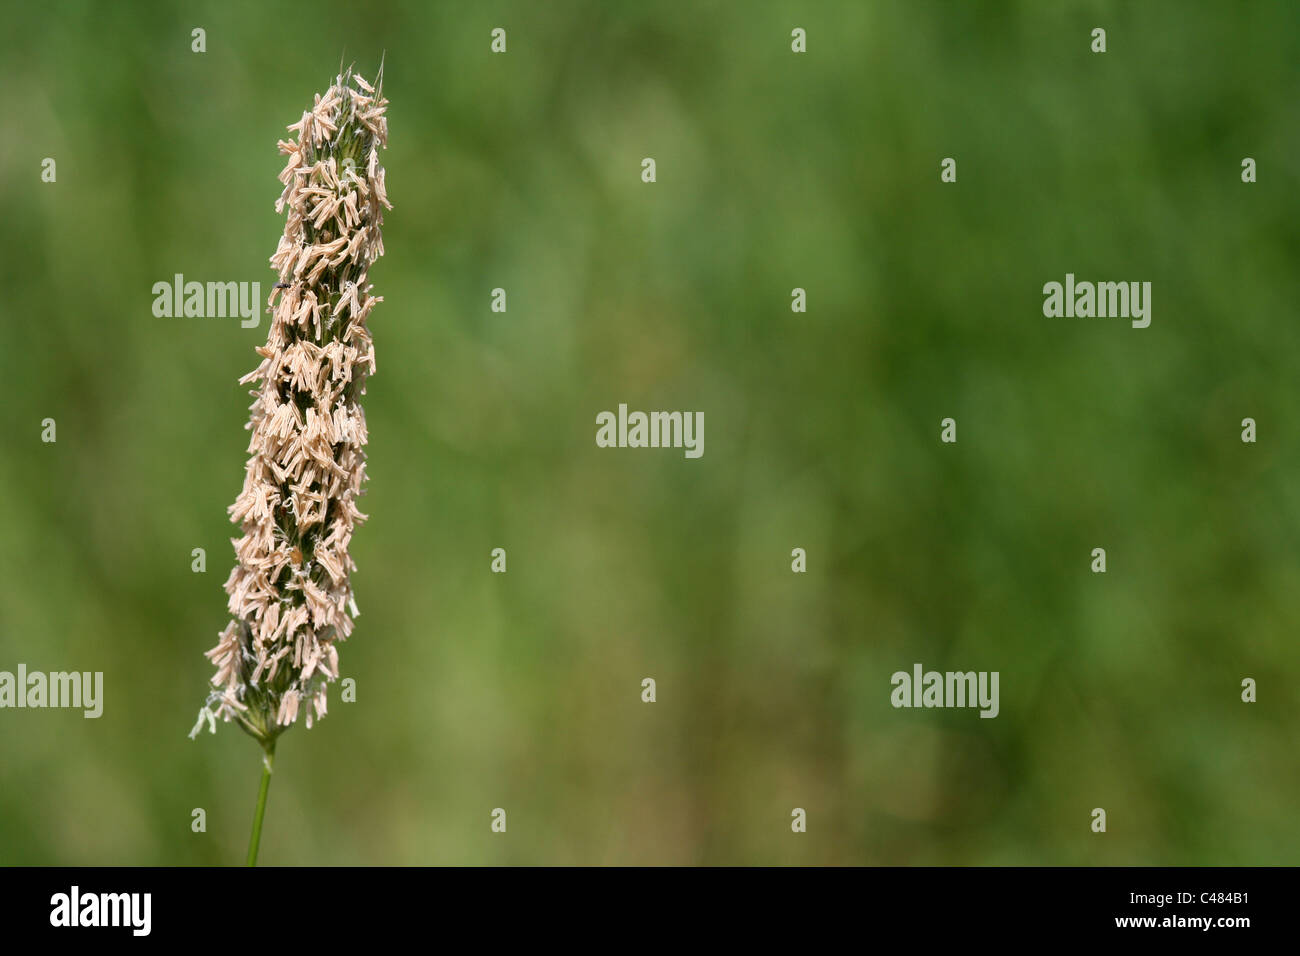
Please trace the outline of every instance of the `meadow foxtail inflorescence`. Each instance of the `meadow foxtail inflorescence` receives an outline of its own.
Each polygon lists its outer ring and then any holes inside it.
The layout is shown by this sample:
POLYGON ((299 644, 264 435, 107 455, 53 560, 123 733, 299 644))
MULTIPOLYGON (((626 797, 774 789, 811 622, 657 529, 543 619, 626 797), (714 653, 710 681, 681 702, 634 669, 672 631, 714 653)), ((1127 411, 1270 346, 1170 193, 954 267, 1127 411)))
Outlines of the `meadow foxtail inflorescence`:
POLYGON ((384 208, 389 208, 379 153, 388 140, 381 68, 374 87, 350 69, 343 72, 290 129, 296 138, 277 144, 288 161, 279 177, 284 186, 275 210, 288 213, 284 233, 270 263, 280 276, 267 305, 274 315, 260 365, 239 383, 258 383, 248 425, 251 435, 244 487, 229 511, 243 535, 233 540, 237 561, 225 585, 231 620, 207 655, 216 667, 212 690, 191 736, 207 725, 215 733, 216 719, 235 720, 271 754, 277 736, 303 716, 308 727, 326 713, 327 684, 339 677, 338 643, 350 636, 357 611, 351 589, 349 544, 354 530, 365 518, 356 505, 365 481, 366 422, 359 400, 376 365, 366 319, 380 297, 371 295, 367 269, 384 252, 381 231, 384 208))

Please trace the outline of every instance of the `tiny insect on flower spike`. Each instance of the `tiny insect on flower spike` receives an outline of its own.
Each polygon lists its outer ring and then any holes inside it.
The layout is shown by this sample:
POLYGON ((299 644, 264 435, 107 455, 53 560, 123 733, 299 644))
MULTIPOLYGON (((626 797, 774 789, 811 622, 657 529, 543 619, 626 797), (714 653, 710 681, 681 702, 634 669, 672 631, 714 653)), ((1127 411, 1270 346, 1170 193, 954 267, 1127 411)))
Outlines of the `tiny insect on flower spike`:
POLYGON ((279 178, 284 187, 275 209, 286 214, 286 228, 271 262, 279 277, 267 304, 273 318, 259 367, 239 380, 241 384, 256 383, 248 428, 251 433, 243 490, 228 511, 243 535, 233 541, 237 561, 225 585, 232 619, 207 655, 215 666, 214 685, 190 737, 206 726, 215 733, 217 718, 235 722, 262 744, 266 757, 249 861, 255 861, 276 739, 302 716, 308 728, 326 714, 328 684, 339 677, 338 644, 350 636, 357 611, 351 590, 349 546, 354 529, 366 518, 356 507, 365 482, 366 423, 359 400, 376 365, 366 318, 381 297, 372 295, 367 270, 383 253, 381 225, 388 202, 379 154, 388 140, 381 68, 374 86, 350 70, 343 71, 298 122, 288 127, 295 138, 278 143, 288 160, 279 178))

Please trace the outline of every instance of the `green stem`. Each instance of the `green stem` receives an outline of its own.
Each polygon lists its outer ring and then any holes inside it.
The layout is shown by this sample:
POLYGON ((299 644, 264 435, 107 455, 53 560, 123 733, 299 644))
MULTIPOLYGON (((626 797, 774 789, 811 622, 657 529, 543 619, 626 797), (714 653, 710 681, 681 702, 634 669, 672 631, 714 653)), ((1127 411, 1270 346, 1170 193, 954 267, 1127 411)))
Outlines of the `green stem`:
POLYGON ((264 766, 248 853, 247 866, 252 867, 256 864, 269 787, 271 778, 275 747, 274 738, 269 743, 265 744, 264 766))

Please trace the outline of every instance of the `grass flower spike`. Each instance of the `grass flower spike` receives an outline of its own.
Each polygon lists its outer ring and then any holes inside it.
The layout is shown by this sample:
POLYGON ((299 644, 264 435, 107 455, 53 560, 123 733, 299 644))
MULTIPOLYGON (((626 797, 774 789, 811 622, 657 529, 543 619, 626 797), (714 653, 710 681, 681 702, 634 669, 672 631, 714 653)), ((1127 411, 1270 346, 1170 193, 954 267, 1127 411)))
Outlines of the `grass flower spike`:
POLYGON ((270 262, 280 276, 268 304, 273 317, 260 365, 239 381, 258 384, 251 407, 249 456, 243 490, 228 511, 243 535, 233 541, 237 562, 225 585, 231 621, 207 655, 216 667, 212 690, 191 736, 207 725, 215 733, 216 719, 239 722, 267 751, 267 775, 276 737, 302 716, 308 727, 326 713, 328 684, 339 675, 338 643, 350 636, 357 611, 351 590, 349 546, 354 530, 365 518, 356 505, 365 481, 366 422, 359 400, 376 365, 366 318, 381 297, 371 295, 367 269, 383 252, 381 225, 388 204, 379 153, 388 140, 381 72, 374 86, 350 70, 343 72, 290 129, 296 138, 278 143, 288 162, 279 177, 284 187, 275 209, 286 214, 285 231, 270 262))

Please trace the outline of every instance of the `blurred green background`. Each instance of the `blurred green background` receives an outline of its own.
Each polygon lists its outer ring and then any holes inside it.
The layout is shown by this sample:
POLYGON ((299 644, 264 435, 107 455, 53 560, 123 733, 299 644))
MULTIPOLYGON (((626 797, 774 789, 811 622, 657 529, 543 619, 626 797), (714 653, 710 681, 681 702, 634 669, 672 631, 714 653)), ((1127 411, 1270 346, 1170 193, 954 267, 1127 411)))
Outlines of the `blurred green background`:
POLYGON ((354 538, 358 626, 340 656, 359 698, 281 740, 262 846, 263 864, 1277 864, 1297 861, 1300 419, 1296 405, 1300 5, 1268 2, 505 2, 9 5, 0 46, 0 251, 4 449, 0 462, 0 670, 103 670, 106 708, 98 721, 71 711, 0 710, 0 863, 223 864, 243 861, 261 753, 234 725, 186 739, 205 693, 232 554, 226 510, 243 481, 248 372, 268 323, 153 317, 155 281, 273 281, 279 139, 346 58, 370 76, 384 53, 389 115, 387 254, 372 270, 378 374, 369 383, 370 520, 354 538), (889 675, 913 665, 1001 672, 1001 714, 891 708, 889 675), (618 406, 705 412, 705 455, 596 448, 594 415, 618 406), (1041 287, 1071 271, 1081 279, 1152 281, 1152 327, 1116 320, 1043 318, 1041 287), (492 548, 508 549, 508 574, 488 573, 492 548), (959 443, 940 444, 939 420, 956 418, 959 443), (940 184, 940 159, 957 158, 958 183, 940 184), (807 548, 808 574, 791 574, 791 548, 807 548), (1092 548, 1107 548, 1109 572, 1089 573, 1092 548), (1258 680, 1259 703, 1240 702, 1241 678, 1258 680), (791 808, 808 810, 808 833, 790 833, 791 808), (1240 182, 1242 157, 1258 160, 1258 184, 1240 182), (1108 53, 1089 52, 1094 26, 1108 29, 1108 53), (1092 807, 1108 810, 1108 833, 1090 832, 1092 807), (489 832, 494 807, 508 810, 507 835, 489 832), (790 52, 794 26, 808 30, 808 54, 790 52), (1245 416, 1258 420, 1258 444, 1239 441, 1245 416), (790 312, 792 288, 807 289, 808 313, 790 312), (494 287, 508 290, 508 313, 489 311, 494 287), (496 26, 507 29, 507 54, 488 52, 496 26), (640 182, 644 156, 657 159, 658 183, 640 182), (645 676, 658 680, 658 703, 639 700, 645 676), (42 158, 57 159, 57 183, 40 182, 42 158), (40 442, 43 418, 57 419, 57 444, 40 442), (208 573, 190 572, 194 547, 207 549, 208 573), (192 28, 206 29, 207 53, 191 53, 192 28), (207 833, 190 832, 194 807, 207 810, 207 833))

